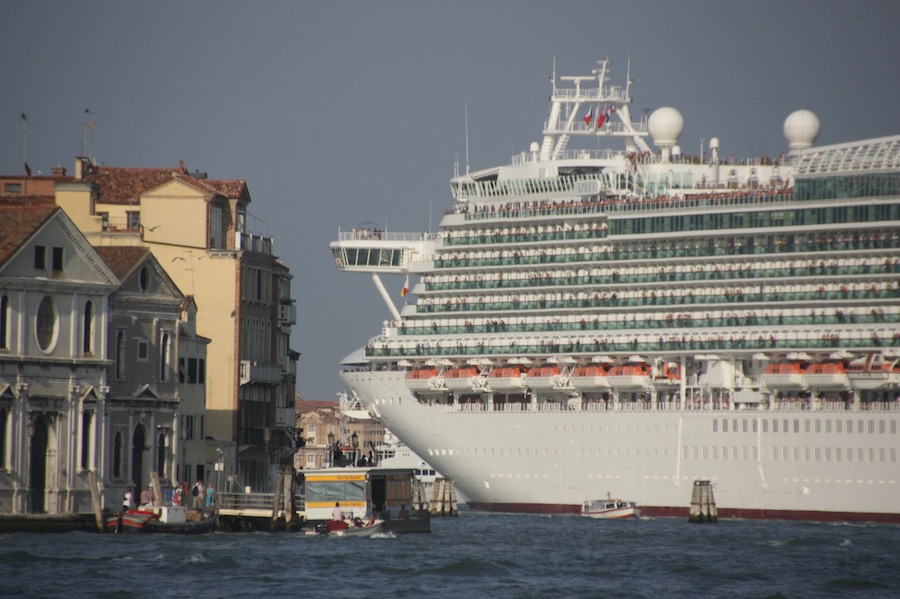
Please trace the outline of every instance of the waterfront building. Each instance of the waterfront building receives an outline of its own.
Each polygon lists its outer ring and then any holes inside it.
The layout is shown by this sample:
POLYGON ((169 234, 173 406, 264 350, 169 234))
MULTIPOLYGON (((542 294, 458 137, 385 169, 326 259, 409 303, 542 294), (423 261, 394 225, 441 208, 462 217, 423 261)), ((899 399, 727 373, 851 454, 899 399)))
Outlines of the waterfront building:
POLYGON ((175 168, 129 168, 97 166, 84 158, 78 158, 74 176, 56 181, 55 200, 71 217, 94 245, 140 245, 149 247, 180 289, 197 303, 197 333, 210 340, 207 349, 207 372, 215 375, 206 377, 206 415, 203 433, 208 442, 204 478, 221 477, 242 487, 266 488, 275 469, 294 452, 295 422, 293 402, 298 354, 290 349, 290 328, 296 321, 296 307, 290 293, 291 271, 274 255, 272 238, 248 231, 250 193, 244 180, 211 180, 203 173, 190 173, 181 165, 175 168))
POLYGON ((0 513, 64 513, 92 511, 88 472, 108 469, 108 390, 106 352, 110 313, 110 298, 120 281, 65 213, 51 203, 34 196, 0 202, 0 513))

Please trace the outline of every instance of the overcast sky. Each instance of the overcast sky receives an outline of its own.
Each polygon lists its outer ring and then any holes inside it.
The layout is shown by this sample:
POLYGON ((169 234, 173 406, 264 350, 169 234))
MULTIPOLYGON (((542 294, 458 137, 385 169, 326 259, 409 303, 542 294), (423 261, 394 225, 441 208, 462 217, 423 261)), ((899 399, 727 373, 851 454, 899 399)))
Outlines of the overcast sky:
MULTIPOLYGON (((46 175, 56 163, 71 168, 84 140, 85 109, 90 109, 95 126, 89 147, 98 162, 111 166, 172 167, 183 159, 188 169, 206 171, 212 179, 246 179, 252 196, 250 228, 275 239, 275 251, 292 270, 299 314, 291 346, 302 353, 297 387, 304 399, 336 399, 340 359, 368 341, 390 317, 368 275, 338 273, 328 247, 339 231, 370 221, 389 231, 421 231, 437 226, 441 212, 451 204, 448 183, 457 160, 465 164, 465 114, 468 109, 469 161, 473 170, 501 164, 539 138, 548 103, 554 59, 558 75, 588 75, 598 58, 611 58, 613 82, 624 84, 627 62, 631 58, 633 114, 667 105, 676 107, 686 118, 681 143, 684 154, 698 154, 700 138, 720 137, 722 155, 772 157, 787 149, 782 130, 785 117, 799 107, 815 111, 823 124, 818 145, 900 133, 900 1, 610 1, 564 0, 550 2, 470 0, 440 1, 91 1, 7 0, 0 8, 0 173, 22 173, 23 153, 20 113, 28 113, 27 163, 46 175)), ((402 276, 383 277, 399 305, 402 276)))

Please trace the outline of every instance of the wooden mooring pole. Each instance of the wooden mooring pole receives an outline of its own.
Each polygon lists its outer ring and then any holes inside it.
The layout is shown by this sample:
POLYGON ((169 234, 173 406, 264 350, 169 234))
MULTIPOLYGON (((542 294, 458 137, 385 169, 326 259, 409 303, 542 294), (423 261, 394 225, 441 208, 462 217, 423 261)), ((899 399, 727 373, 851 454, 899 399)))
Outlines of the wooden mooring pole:
POLYGON ((694 480, 689 517, 689 522, 696 523, 717 522, 717 511, 712 486, 709 480, 694 480))
POLYGON ((103 516, 97 472, 93 470, 88 472, 92 503, 92 504, 98 530, 101 533, 105 532, 105 520, 103 516))
POLYGON ((452 479, 437 478, 434 483, 430 513, 434 516, 458 516, 458 506, 455 493, 455 487, 452 479))

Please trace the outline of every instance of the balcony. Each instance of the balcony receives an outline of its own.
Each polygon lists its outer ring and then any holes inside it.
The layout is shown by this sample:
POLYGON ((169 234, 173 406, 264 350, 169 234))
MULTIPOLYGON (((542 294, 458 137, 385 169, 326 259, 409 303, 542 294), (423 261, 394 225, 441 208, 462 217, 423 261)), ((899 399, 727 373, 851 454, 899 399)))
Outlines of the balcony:
POLYGON ((296 325, 296 305, 289 303, 281 303, 279 306, 278 321, 279 325, 296 325))
POLYGON ((257 361, 242 360, 240 363, 240 385, 252 384, 278 385, 281 381, 282 375, 282 370, 280 366, 276 364, 255 362, 257 361))
POLYGON ((280 428, 295 429, 297 425, 296 416, 296 411, 294 407, 288 408, 276 408, 275 423, 276 428, 280 428))
POLYGON ((273 247, 273 238, 247 233, 242 233, 238 232, 236 238, 238 249, 260 253, 268 255, 272 255, 273 247))
POLYGON ((296 367, 297 362, 289 356, 283 356, 280 361, 281 366, 281 370, 284 375, 292 376, 296 377, 297 365, 296 367))

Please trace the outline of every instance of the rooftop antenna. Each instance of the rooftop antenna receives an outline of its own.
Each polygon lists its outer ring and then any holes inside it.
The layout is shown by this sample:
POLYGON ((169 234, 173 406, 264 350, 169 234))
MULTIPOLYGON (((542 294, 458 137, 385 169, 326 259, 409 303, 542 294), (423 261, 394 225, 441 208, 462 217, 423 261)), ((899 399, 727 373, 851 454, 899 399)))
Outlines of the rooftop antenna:
POLYGON ((27 114, 21 112, 20 116, 22 124, 23 153, 23 166, 25 170, 26 176, 30 176, 31 170, 27 162, 27 136, 28 132, 27 125, 27 114))
POLYGON ((81 147, 81 155, 89 158, 92 164, 94 162, 94 158, 91 154, 90 136, 95 128, 92 111, 86 108, 84 112, 87 116, 83 126, 83 137, 81 147))

